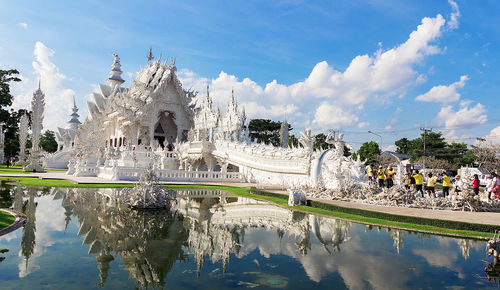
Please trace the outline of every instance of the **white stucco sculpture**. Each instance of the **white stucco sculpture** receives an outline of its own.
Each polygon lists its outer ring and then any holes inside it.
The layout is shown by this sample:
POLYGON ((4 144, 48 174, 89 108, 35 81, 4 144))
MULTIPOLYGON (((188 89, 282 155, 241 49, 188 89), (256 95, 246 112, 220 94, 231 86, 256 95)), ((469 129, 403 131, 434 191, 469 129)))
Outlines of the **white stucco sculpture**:
POLYGON ((19 160, 17 163, 18 166, 22 166, 26 165, 26 144, 28 135, 29 125, 29 119, 26 113, 25 113, 20 117, 19 128, 19 139, 20 149, 18 158, 19 160))
POLYGON ((65 162, 58 151, 53 155, 54 165, 58 159, 67 165, 68 174, 79 176, 94 176, 118 180, 137 180, 142 172, 151 164, 155 163, 158 179, 166 181, 200 181, 249 182, 278 185, 286 188, 306 186, 316 186, 320 183, 328 187, 342 186, 340 180, 353 177, 363 181, 361 167, 349 157, 344 157, 344 142, 340 133, 335 140, 335 148, 327 152, 313 149, 314 136, 309 128, 299 134, 300 147, 289 147, 287 143, 288 126, 285 120, 282 130, 280 147, 249 142, 245 110, 239 107, 234 91, 230 92, 230 100, 223 111, 214 104, 208 85, 206 95, 198 97, 196 92, 184 89, 176 74, 177 69, 173 60, 154 60, 150 50, 147 65, 139 71, 129 88, 124 88, 119 56, 115 55, 107 85, 101 83, 93 96, 94 100, 88 102, 88 118, 74 130, 73 146, 65 146, 69 160, 65 162))
POLYGON ((32 105, 32 120, 31 124, 32 138, 32 147, 30 151, 29 162, 23 169, 23 171, 30 172, 44 172, 43 166, 40 166, 40 160, 41 154, 39 144, 41 135, 41 131, 43 127, 43 117, 45 102, 44 98, 45 96, 40 87, 40 82, 39 87, 37 91, 33 94, 32 105))
POLYGON ((0 123, 0 164, 3 164, 4 160, 4 156, 5 140, 4 124, 2 123, 0 123))

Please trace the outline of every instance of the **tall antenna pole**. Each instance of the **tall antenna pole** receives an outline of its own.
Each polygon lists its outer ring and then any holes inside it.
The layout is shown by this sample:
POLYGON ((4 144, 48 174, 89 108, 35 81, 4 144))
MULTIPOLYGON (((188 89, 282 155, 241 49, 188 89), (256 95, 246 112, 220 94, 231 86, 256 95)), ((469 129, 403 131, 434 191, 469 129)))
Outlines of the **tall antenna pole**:
POLYGON ((432 132, 433 129, 420 128, 420 130, 424 132, 423 141, 423 157, 424 155, 423 162, 423 168, 425 168, 426 154, 426 136, 427 132, 432 132))

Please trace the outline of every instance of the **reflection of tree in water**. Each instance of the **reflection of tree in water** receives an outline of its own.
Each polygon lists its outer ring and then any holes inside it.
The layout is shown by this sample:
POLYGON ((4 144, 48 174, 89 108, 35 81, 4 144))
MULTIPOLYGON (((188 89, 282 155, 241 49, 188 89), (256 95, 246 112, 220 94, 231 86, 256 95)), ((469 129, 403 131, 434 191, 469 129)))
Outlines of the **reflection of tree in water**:
POLYGON ((498 287, 500 280, 500 264, 497 257, 494 257, 494 259, 493 263, 489 263, 485 268, 484 270, 488 281, 493 281, 496 287, 497 285, 498 287))
POLYGON ((84 237, 83 243, 89 245, 89 254, 97 254, 96 259, 100 274, 100 280, 95 286, 104 287, 110 267, 110 263, 115 258, 112 253, 120 256, 124 266, 141 287, 165 287, 165 278, 170 270, 177 260, 186 260, 182 247, 186 240, 187 234, 182 225, 182 217, 167 211, 134 211, 123 205, 113 203, 109 198, 91 190, 81 190, 61 189, 55 195, 63 198, 62 202, 67 213, 72 212, 78 219, 80 226, 78 233, 84 237))
POLYGON ((8 208, 10 207, 12 203, 12 199, 11 190, 12 186, 5 183, 7 182, 3 180, 1 181, 0 190, 0 208, 8 208))
MULTIPOLYGON (((3 254, 8 252, 10 250, 6 249, 0 249, 0 254, 3 254)), ((1 257, 0 255, 0 262, 4 261, 5 259, 5 257, 1 257)))
MULTIPOLYGON (((35 234, 36 230, 36 210, 37 204, 34 197, 37 197, 38 189, 34 187, 28 187, 27 190, 28 200, 24 204, 24 208, 23 212, 28 218, 28 219, 23 228, 23 233, 21 243, 21 252, 24 257, 27 270, 29 259, 34 252, 36 235, 35 234)), ((24 191, 20 190, 16 190, 14 194, 23 196, 24 191)), ((17 201, 21 198, 18 197, 14 199, 17 201)))

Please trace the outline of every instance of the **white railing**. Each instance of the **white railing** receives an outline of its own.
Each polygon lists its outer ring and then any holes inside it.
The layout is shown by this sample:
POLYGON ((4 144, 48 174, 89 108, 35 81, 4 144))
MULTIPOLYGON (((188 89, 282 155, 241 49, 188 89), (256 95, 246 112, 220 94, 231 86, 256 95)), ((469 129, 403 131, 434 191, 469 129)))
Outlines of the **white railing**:
MULTIPOLYGON (((242 174, 238 172, 195 171, 173 170, 155 170, 156 174, 161 181, 173 181, 196 182, 244 182, 245 180, 242 174)), ((115 168, 104 168, 100 171, 107 176, 110 175, 109 170, 113 171, 116 170, 115 179, 120 180, 138 180, 145 169, 129 167, 117 167, 115 168)))
POLYGON ((99 174, 99 169, 95 166, 84 166, 80 165, 80 166, 75 167, 75 173, 72 175, 77 176, 88 177, 97 176, 98 172, 99 174))

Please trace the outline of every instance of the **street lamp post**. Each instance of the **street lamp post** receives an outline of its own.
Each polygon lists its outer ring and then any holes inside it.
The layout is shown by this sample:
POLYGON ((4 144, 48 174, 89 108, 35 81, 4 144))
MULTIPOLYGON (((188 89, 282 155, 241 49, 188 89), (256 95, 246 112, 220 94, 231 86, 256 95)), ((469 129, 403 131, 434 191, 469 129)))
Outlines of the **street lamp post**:
POLYGON ((382 150, 381 145, 382 147, 382 136, 370 130, 368 130, 368 133, 378 136, 380 139, 380 141, 379 145, 381 151, 382 150))

